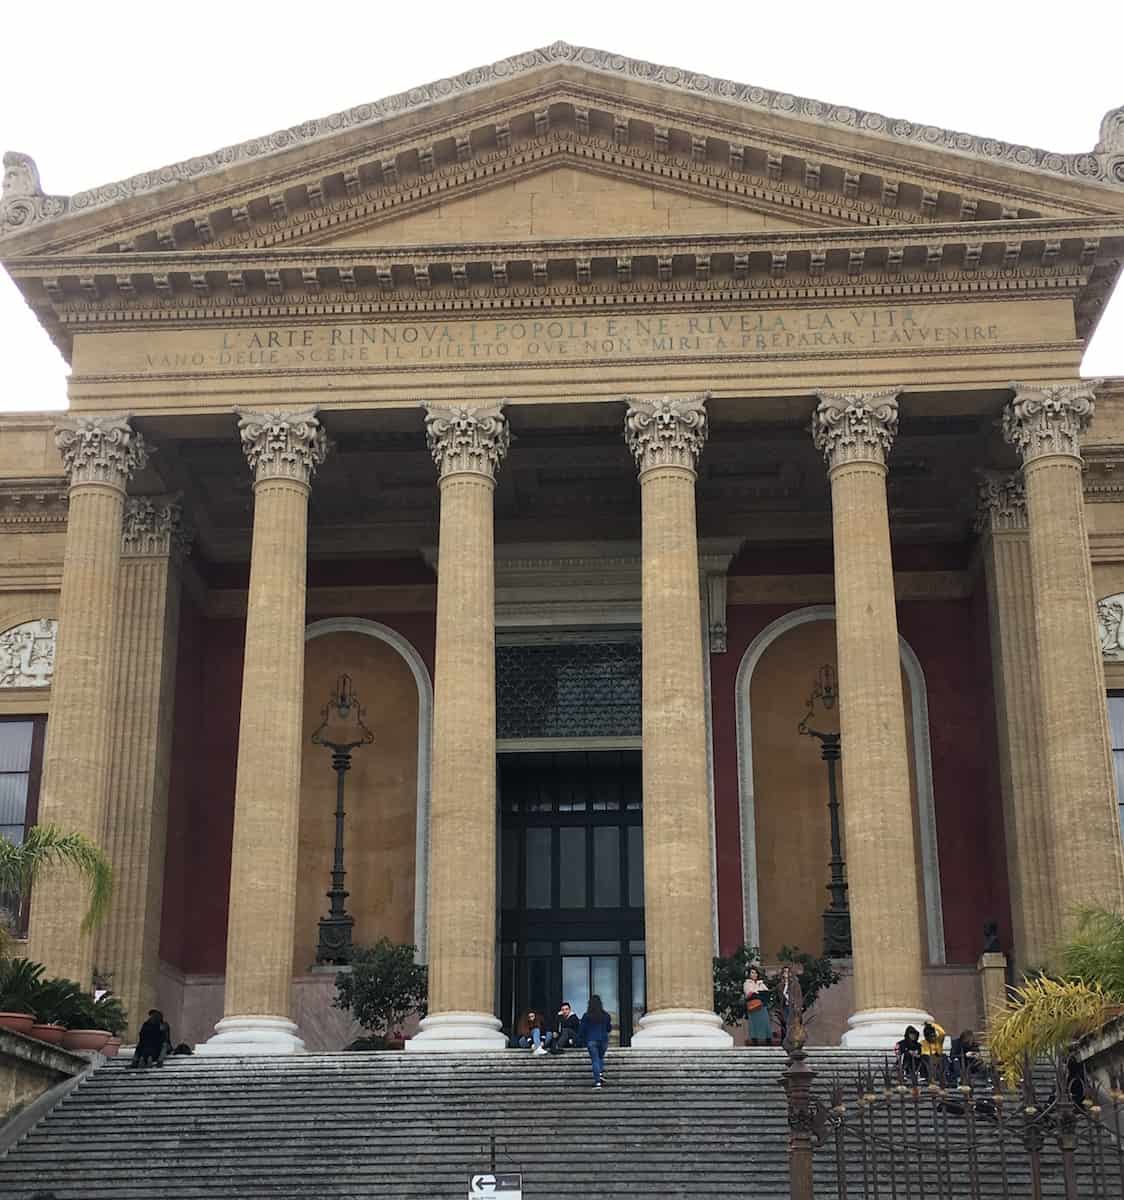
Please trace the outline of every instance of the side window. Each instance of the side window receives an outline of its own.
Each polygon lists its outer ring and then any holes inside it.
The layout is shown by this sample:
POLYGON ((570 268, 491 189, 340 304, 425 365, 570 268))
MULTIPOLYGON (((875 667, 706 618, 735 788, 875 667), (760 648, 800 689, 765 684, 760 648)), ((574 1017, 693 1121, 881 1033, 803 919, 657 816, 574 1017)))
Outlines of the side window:
POLYGON ((1108 694, 1108 710, 1113 763, 1116 785, 1116 792, 1122 833, 1124 837, 1124 692, 1113 692, 1108 694))
MULTIPOLYGON (((21 844, 28 828, 36 822, 45 718, 29 718, 0 718, 0 835, 13 844, 21 844)), ((4 909, 15 934, 26 933, 27 911, 17 895, 0 895, 0 908, 4 909)))

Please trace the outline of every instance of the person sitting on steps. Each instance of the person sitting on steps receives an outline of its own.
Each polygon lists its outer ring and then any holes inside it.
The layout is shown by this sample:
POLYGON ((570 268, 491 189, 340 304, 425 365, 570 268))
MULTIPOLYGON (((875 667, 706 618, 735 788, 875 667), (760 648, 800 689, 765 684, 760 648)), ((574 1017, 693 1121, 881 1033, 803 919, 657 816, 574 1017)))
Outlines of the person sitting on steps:
POLYGON ((531 1048, 534 1055, 543 1055, 547 1053, 546 1048, 553 1036, 548 1033, 544 1035, 544 1019, 536 1010, 528 1009, 518 1024, 516 1032, 517 1044, 520 1048, 531 1048))
POLYGON ((565 1048, 577 1046, 580 1035, 580 1018, 573 1012, 569 1003, 563 1000, 556 1018, 556 1027, 549 1048, 549 1053, 558 1054, 565 1048))

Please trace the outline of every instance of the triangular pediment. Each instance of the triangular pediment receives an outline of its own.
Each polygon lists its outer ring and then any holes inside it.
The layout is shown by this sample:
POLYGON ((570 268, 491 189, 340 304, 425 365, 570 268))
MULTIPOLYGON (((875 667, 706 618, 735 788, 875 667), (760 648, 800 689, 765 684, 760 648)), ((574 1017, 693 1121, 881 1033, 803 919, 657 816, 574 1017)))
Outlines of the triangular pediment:
MULTIPOLYGON (((449 226, 433 231, 443 241, 498 233, 503 213, 481 213, 483 194, 502 207, 505 185, 516 196, 527 175, 566 185, 601 175, 590 193, 600 214, 614 221, 632 219, 611 209, 615 195, 630 214, 648 193, 657 211, 665 194, 681 194, 674 219, 720 223, 737 211, 741 229, 914 225, 1040 217, 1116 215, 1124 209, 1124 119, 1108 114, 1097 146, 1084 155, 1053 154, 558 43, 475 71, 67 198, 47 195, 30 158, 8 155, 0 211, 0 250, 18 254, 248 247, 349 244, 379 227, 383 237, 415 242, 441 213, 449 226)), ((658 211, 646 215, 634 232, 660 231, 658 211)), ((567 224, 551 192, 555 229, 567 224)), ((505 220, 521 222, 518 202, 505 220)))
POLYGON ((383 216, 381 220, 356 221, 353 228, 341 235, 316 240, 324 247, 472 244, 506 242, 538 242, 571 239, 747 233, 768 230, 789 231, 808 227, 806 222, 794 221, 785 214, 731 199, 698 194, 695 189, 674 190, 641 177, 631 178, 590 170, 587 166, 562 163, 464 194, 453 189, 447 196, 407 214, 383 216))

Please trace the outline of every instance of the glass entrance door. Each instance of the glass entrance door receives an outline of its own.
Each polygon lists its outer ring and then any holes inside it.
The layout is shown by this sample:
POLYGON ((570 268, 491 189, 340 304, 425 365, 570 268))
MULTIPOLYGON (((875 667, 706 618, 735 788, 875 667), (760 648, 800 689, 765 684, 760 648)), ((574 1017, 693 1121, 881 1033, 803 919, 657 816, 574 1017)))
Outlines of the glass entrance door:
POLYGON ((509 1033, 527 1007, 545 1013, 551 1021, 564 999, 581 1015, 592 994, 599 994, 622 1044, 628 1044, 636 1021, 644 1010, 643 871, 641 787, 639 751, 503 755, 500 761, 501 859, 500 971, 501 1017, 509 1033))

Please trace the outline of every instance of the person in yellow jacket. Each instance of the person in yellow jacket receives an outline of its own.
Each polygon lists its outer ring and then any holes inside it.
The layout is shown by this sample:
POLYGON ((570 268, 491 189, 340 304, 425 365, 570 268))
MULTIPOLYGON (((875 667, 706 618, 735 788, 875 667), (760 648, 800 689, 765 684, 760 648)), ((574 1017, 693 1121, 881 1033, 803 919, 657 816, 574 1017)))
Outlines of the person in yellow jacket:
POLYGON ((945 1030, 935 1022, 926 1022, 922 1029, 921 1052, 924 1072, 930 1083, 944 1083, 947 1065, 944 1052, 945 1030))

